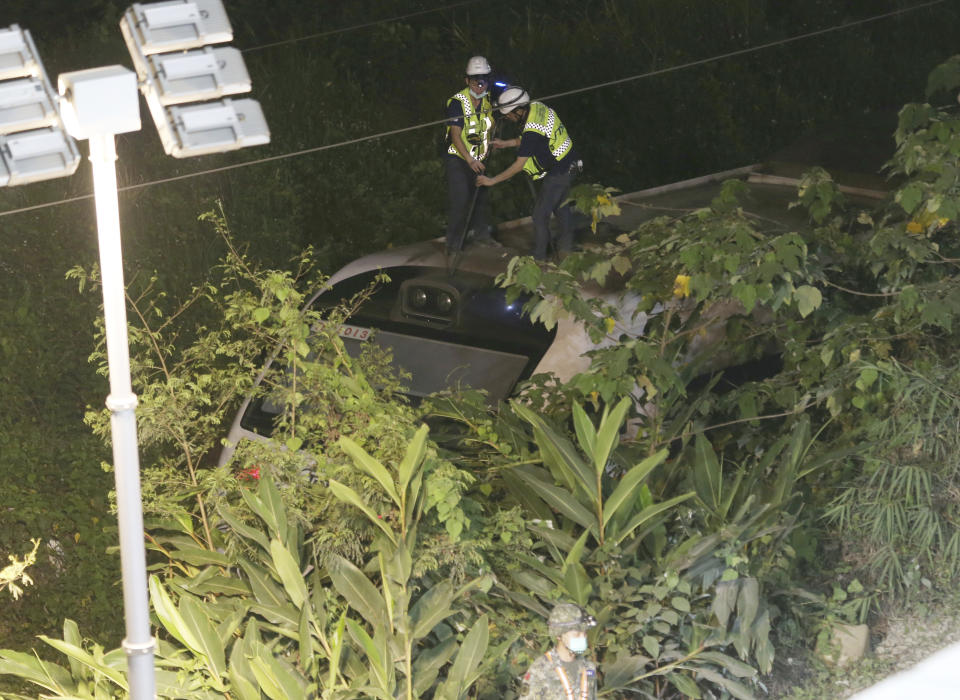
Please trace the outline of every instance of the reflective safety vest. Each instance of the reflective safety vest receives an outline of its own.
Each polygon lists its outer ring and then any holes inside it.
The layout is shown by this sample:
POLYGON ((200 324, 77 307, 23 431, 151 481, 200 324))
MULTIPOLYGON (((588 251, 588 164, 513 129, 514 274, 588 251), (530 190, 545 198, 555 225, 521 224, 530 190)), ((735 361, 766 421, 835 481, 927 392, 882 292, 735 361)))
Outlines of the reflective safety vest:
MULTIPOLYGON (((557 161, 561 161, 571 151, 573 144, 565 128, 553 109, 540 102, 531 102, 529 106, 529 113, 523 129, 523 133, 531 131, 544 135, 548 140, 548 146, 553 156, 557 161)), ((522 168, 534 179, 540 179, 547 174, 547 164, 540 164, 535 157, 529 157, 522 168)))
MULTIPOLYGON (((461 132, 460 137, 472 157, 478 160, 484 160, 488 153, 490 145, 490 137, 494 124, 493 109, 488 95, 481 98, 479 106, 475 110, 468 87, 451 97, 447 103, 448 107, 453 100, 458 100, 462 105, 464 122, 461 132)), ((451 141, 446 153, 462 157, 451 141)), ((448 140, 450 137, 450 126, 447 126, 446 132, 448 140)))

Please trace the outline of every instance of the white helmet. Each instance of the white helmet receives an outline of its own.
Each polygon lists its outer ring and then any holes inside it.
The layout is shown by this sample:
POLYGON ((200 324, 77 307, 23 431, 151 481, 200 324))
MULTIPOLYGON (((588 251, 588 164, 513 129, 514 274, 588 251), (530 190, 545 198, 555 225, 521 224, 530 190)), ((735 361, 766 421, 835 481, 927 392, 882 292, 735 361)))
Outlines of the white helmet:
POLYGON ((516 86, 509 86, 502 91, 497 101, 497 108, 501 114, 508 114, 516 108, 530 104, 530 99, 528 93, 520 87, 516 86))
POLYGON ((475 56, 470 58, 467 64, 466 71, 466 76, 487 75, 492 72, 490 65, 485 57, 481 56, 475 56))

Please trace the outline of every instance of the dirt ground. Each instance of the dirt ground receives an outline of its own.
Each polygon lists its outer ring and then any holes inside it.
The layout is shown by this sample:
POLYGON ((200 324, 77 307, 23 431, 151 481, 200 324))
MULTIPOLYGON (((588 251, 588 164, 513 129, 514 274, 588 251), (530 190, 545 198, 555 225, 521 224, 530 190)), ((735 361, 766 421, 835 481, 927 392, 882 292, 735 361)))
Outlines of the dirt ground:
POLYGON ((871 626, 871 649, 864 659, 843 669, 831 669, 815 658, 810 650, 783 650, 776 663, 773 674, 763 679, 768 698, 779 700, 843 700, 889 676, 913 666, 943 648, 960 640, 960 598, 956 595, 945 595, 943 600, 931 605, 916 604, 889 611, 871 626))

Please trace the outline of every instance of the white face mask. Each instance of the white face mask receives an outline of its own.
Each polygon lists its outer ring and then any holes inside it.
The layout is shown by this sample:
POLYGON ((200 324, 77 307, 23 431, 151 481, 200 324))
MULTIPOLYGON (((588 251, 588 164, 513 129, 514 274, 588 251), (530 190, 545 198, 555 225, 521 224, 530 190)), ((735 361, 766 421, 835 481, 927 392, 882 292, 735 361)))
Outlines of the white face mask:
POLYGON ((569 637, 565 643, 565 644, 570 651, 575 654, 583 654, 587 649, 588 645, 586 636, 582 635, 569 637))
POLYGON ((476 99, 480 99, 487 95, 489 91, 485 90, 481 93, 476 92, 471 88, 470 87, 469 91, 472 97, 476 99))

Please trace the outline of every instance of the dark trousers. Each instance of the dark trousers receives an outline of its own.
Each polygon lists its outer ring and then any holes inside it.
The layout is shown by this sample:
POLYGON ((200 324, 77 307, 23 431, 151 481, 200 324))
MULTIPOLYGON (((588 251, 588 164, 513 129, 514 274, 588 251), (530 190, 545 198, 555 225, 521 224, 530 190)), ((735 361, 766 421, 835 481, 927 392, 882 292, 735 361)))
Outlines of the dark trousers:
POLYGON ((460 250, 465 243, 466 231, 472 229, 479 240, 489 236, 487 188, 475 186, 476 175, 466 162, 459 157, 447 154, 445 164, 447 184, 447 213, 446 248, 460 250), (474 196, 476 196, 469 224, 466 221, 474 196))
POLYGON ((541 181, 539 193, 536 199, 532 216, 535 236, 533 255, 535 259, 542 260, 546 259, 549 245, 552 239, 549 225, 552 214, 556 214, 558 230, 557 235, 553 242, 558 253, 568 253, 572 248, 573 238, 571 205, 562 205, 569 196, 569 191, 574 179, 574 172, 567 168, 548 173, 541 181))

